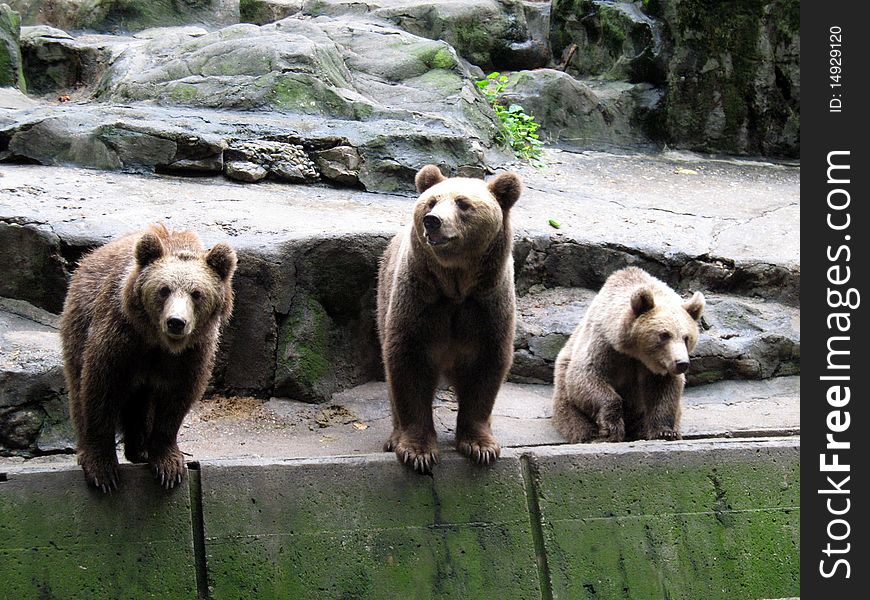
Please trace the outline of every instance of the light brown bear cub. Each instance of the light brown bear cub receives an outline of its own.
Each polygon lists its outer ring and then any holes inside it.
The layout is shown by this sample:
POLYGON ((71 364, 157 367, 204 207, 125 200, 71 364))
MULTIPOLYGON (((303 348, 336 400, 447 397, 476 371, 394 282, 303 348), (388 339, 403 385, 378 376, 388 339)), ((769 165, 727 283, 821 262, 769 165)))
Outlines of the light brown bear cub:
POLYGON ((73 275, 61 318, 61 332, 71 413, 78 437, 78 455, 87 481, 105 492, 118 487, 118 463, 115 447, 115 433, 122 431, 126 458, 135 463, 148 462, 162 486, 170 488, 181 481, 185 463, 177 444, 177 432, 192 403, 201 397, 210 378, 221 325, 231 316, 233 303, 232 280, 237 258, 233 248, 221 242, 206 252, 195 233, 188 231, 168 231, 163 225, 154 225, 145 231, 125 236, 86 255, 73 275))
POLYGON ((439 458, 431 404, 441 375, 456 389, 459 405, 456 430, 456 448, 477 463, 488 464, 500 456, 500 447, 490 429, 490 415, 499 389, 512 363, 515 310, 510 210, 521 194, 521 180, 514 173, 502 173, 488 182, 470 178, 445 178, 437 167, 429 164, 418 172, 415 184, 420 195, 415 205, 412 224, 394 237, 386 250, 380 267, 378 289, 378 326, 391 401, 393 433, 383 447, 420 473, 428 473, 439 458))
POLYGON ((636 267, 628 267, 611 275, 591 304, 584 318, 556 359, 553 424, 569 442, 609 441, 614 442, 637 439, 680 439, 681 400, 690 353, 697 342, 699 321, 705 305, 704 295, 697 291, 689 301, 684 301, 664 283, 636 267))

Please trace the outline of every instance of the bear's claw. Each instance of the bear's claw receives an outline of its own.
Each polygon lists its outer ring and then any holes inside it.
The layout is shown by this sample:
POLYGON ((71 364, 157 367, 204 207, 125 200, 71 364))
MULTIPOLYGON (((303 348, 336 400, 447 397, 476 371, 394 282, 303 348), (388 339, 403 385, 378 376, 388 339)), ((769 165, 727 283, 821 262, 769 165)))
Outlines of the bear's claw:
POLYGON ((402 463, 411 467, 417 472, 421 474, 431 474, 433 466, 439 462, 438 452, 434 442, 410 442, 398 440, 394 441, 392 437, 385 445, 386 450, 388 445, 392 445, 398 459, 402 463))
POLYGON ((80 457, 79 461, 83 469, 86 481, 104 493, 110 493, 114 490, 118 489, 119 485, 118 462, 114 457, 105 459, 95 459, 84 457, 80 457))
POLYGON ((682 436, 677 431, 670 429, 663 429, 653 433, 653 435, 649 436, 649 439, 659 439, 668 441, 672 441, 681 440, 682 436))
POLYGON ((155 476, 161 486, 168 490, 173 488, 182 481, 184 471, 186 467, 184 462, 183 455, 178 451, 174 451, 163 456, 154 458, 149 461, 155 476))
POLYGON ((500 447, 496 440, 490 436, 486 438, 460 440, 457 444, 457 450, 477 464, 486 465, 494 463, 500 456, 500 447))

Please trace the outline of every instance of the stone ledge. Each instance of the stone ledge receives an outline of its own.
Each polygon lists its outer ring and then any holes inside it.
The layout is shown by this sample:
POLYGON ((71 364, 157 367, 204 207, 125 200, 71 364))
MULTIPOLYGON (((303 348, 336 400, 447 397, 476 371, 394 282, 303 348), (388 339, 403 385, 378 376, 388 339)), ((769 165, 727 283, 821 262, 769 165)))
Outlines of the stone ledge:
POLYGON ((433 476, 418 476, 386 454, 328 458, 211 460, 192 463, 187 485, 168 493, 157 486, 144 466, 123 466, 121 491, 108 497, 86 487, 77 466, 0 468, 0 575, 21 598, 47 591, 67 597, 138 597, 144 589, 193 598, 200 564, 199 591, 213 598, 237 597, 245 593, 284 599, 309 594, 325 597, 491 596, 497 593, 503 598, 575 597, 594 587, 598 598, 622 597, 624 587, 635 597, 659 596, 664 588, 673 597, 692 597, 727 598, 783 597, 798 594, 799 438, 760 438, 722 441, 647 442, 507 449, 494 468, 478 468, 456 454, 445 457, 433 476), (620 559, 631 568, 618 570, 620 559))

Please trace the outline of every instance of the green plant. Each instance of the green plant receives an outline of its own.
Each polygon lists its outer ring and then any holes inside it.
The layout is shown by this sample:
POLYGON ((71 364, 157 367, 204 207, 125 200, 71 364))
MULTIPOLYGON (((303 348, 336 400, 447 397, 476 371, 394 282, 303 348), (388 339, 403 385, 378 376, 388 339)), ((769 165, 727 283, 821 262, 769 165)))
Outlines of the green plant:
POLYGON ((540 126, 535 120, 534 116, 526 114, 522 106, 515 104, 505 105, 499 96, 508 85, 508 77, 497 72, 492 72, 483 79, 476 82, 477 86, 493 108, 500 121, 501 129, 499 136, 501 141, 509 146, 517 157, 536 163, 540 161, 542 154, 542 143, 539 138, 537 131, 540 126))

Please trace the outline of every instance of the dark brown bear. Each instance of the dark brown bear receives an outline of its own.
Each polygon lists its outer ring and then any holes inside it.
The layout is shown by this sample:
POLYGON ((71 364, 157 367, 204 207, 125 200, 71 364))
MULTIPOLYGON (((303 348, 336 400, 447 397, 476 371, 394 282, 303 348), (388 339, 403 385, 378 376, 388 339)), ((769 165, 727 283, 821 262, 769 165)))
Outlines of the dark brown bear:
POLYGON ((232 279, 236 264, 235 251, 221 242, 207 252, 193 231, 168 231, 163 225, 154 225, 145 231, 120 238, 86 255, 73 275, 61 319, 61 331, 71 412, 78 438, 78 457, 87 481, 105 492, 118 487, 118 463, 115 447, 115 432, 122 431, 126 458, 133 463, 148 462, 162 486, 169 488, 180 482, 186 465, 177 444, 177 432, 192 403, 202 396, 211 373, 221 325, 230 317, 233 305, 232 279))
POLYGON ((609 441, 615 442, 638 439, 680 439, 681 400, 689 358, 698 338, 698 322, 705 306, 704 296, 697 291, 689 301, 684 301, 664 283, 636 267, 629 267, 611 275, 591 304, 584 318, 559 354, 556 361, 553 424, 569 442, 609 441))
POLYGON ((393 238, 384 255, 379 274, 378 295, 378 325, 392 408, 393 433, 383 447, 419 472, 428 473, 439 458, 431 404, 441 375, 456 389, 459 406, 456 430, 456 448, 477 463, 488 464, 500 455, 500 446, 491 433, 490 417, 497 393, 512 362, 515 310, 512 251, 513 234, 508 214, 521 193, 521 181, 514 173, 503 173, 489 181, 467 178, 444 178, 437 167, 429 164, 418 172, 415 183, 420 196, 415 205, 412 224, 393 238))

